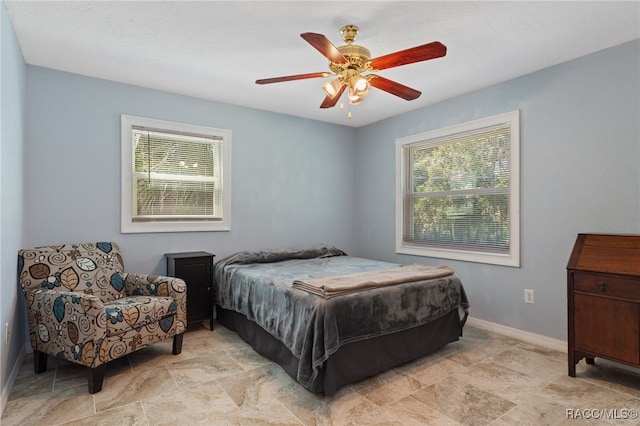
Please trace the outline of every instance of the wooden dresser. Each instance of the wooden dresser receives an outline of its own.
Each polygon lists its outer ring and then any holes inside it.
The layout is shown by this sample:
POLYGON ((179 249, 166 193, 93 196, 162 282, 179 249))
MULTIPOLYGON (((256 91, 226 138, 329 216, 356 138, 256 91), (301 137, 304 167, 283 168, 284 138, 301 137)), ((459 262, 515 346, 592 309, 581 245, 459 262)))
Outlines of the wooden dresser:
POLYGON ((567 268, 568 287, 568 372, 569 376, 575 377, 576 364, 584 357, 589 365, 594 363, 594 358, 598 357, 635 367, 640 367, 640 235, 578 234, 567 268))

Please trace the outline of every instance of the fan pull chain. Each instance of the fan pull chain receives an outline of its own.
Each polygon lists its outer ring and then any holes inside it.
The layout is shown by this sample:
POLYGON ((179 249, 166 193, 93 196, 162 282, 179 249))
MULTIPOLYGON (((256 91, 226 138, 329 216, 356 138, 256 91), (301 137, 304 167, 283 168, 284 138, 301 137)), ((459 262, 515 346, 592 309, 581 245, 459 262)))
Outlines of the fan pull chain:
MULTIPOLYGON (((352 117, 351 111, 349 110, 347 115, 348 119, 351 119, 352 117)), ((344 103, 341 103, 340 106, 340 110, 344 110, 344 103)))

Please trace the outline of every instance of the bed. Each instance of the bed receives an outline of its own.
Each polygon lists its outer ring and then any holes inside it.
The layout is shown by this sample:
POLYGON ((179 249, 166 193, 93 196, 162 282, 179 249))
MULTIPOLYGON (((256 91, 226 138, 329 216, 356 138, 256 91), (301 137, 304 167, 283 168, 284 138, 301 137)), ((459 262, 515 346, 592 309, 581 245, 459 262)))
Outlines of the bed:
POLYGON ((215 284, 216 316, 220 324, 234 331, 260 354, 277 363, 293 378, 310 392, 332 395, 341 387, 433 352, 448 343, 458 340, 467 317, 469 304, 462 284, 456 274, 436 271, 432 278, 429 274, 396 280, 395 275, 409 266, 349 256, 338 248, 326 244, 302 248, 239 252, 217 262, 214 269, 215 284), (386 275, 394 277, 391 281, 382 281, 371 277, 386 275), (359 282, 355 287, 344 281, 359 282), (337 289, 337 294, 326 289, 337 289))

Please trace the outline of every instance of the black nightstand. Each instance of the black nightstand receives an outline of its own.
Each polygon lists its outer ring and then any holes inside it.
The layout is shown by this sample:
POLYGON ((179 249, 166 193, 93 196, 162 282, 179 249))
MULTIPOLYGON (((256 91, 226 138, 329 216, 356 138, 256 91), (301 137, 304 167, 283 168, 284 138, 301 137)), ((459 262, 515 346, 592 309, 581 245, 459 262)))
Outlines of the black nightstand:
POLYGON ((180 253, 168 253, 164 255, 167 257, 167 275, 183 279, 187 285, 187 323, 198 321, 209 318, 210 322, 210 330, 213 330, 213 262, 215 255, 207 252, 184 252, 180 253))

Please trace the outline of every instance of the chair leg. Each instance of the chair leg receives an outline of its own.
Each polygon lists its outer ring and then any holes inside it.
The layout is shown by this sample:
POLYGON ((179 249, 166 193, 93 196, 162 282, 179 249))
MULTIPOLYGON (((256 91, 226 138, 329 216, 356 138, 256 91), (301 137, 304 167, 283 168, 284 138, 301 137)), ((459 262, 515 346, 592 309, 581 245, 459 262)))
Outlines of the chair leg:
POLYGON ((88 368, 88 388, 90 395, 101 391, 105 372, 106 368, 106 363, 93 368, 88 368))
POLYGON ((38 374, 45 372, 47 369, 47 359, 48 357, 47 353, 35 350, 34 351, 34 371, 37 375, 38 374))
POLYGON ((173 342, 173 348, 172 353, 173 355, 177 355, 181 353, 183 338, 183 333, 179 334, 174 335, 173 342))

